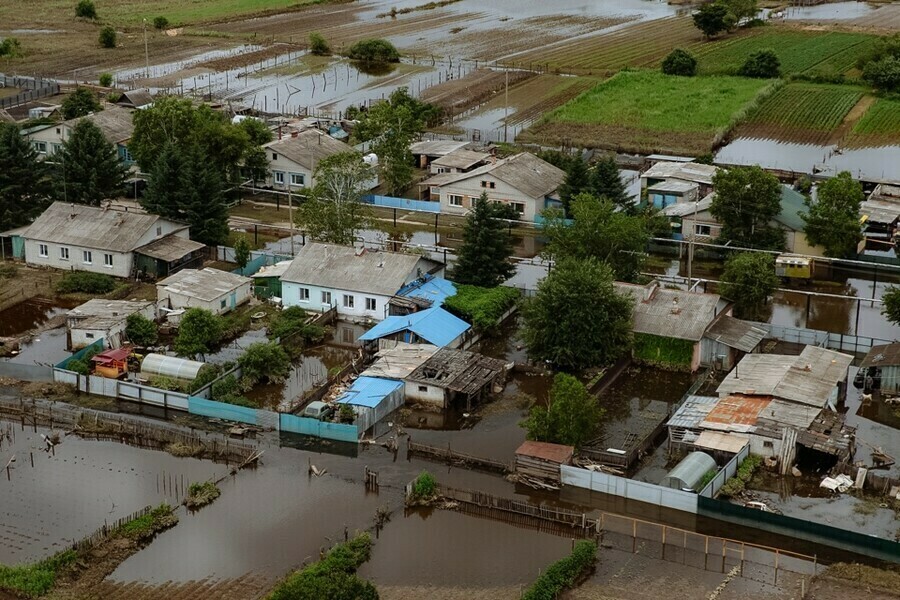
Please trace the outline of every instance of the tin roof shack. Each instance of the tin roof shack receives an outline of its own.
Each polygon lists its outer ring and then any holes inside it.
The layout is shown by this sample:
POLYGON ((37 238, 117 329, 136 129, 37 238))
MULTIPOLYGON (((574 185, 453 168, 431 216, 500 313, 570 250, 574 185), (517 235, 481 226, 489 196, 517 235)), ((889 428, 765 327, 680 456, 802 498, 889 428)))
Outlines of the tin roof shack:
POLYGON ((285 260, 275 264, 261 267, 258 271, 250 276, 253 281, 253 286, 254 294, 259 298, 282 298, 282 283, 281 279, 291 264, 291 260, 285 260))
POLYGON ((167 236, 135 249, 135 269, 142 278, 156 279, 169 276, 185 268, 195 269, 201 267, 204 259, 207 255, 206 246, 202 243, 185 238, 173 236, 167 236))
POLYGON ((864 389, 867 393, 878 390, 884 396, 893 396, 900 395, 900 343, 895 342, 891 344, 873 346, 864 358, 860 366, 860 370, 857 377, 861 379, 864 389))
POLYGON ((389 414, 401 406, 404 402, 402 381, 365 376, 359 376, 352 384, 336 401, 338 404, 352 407, 356 416, 355 423, 361 433, 367 431, 389 414))
POLYGON ((863 225, 864 236, 867 238, 887 241, 892 239, 900 219, 900 186, 887 184, 878 184, 867 199, 860 204, 860 214, 863 225))
POLYGON ((694 205, 700 198, 699 194, 700 186, 698 183, 674 180, 658 183, 647 187, 647 204, 657 209, 663 209, 670 206, 680 204, 694 205))
POLYGON ((466 411, 471 410, 473 403, 478 403, 497 386, 501 388, 506 372, 506 363, 501 360, 466 351, 441 348, 405 378, 405 394, 408 402, 415 401, 436 408, 445 409, 458 399, 465 399, 466 411))
POLYGON ((522 443, 515 453, 515 471, 520 477, 551 481, 560 484, 560 465, 571 465, 575 449, 571 446, 528 440, 522 443))
POLYGON ((633 353, 636 359, 652 364, 663 364, 670 367, 685 368, 695 371, 703 364, 703 356, 713 356, 713 351, 703 352, 703 345, 714 343, 704 336, 719 314, 730 314, 730 306, 717 295, 666 289, 660 287, 658 282, 654 281, 645 286, 616 282, 616 290, 634 299, 633 318, 633 329, 636 335, 633 353))
POLYGON ((128 346, 124 346, 120 348, 107 350, 95 355, 90 359, 93 365, 93 373, 106 378, 117 379, 127 377, 128 367, 127 360, 133 350, 128 346))
POLYGON ((422 169, 427 169, 434 160, 444 157, 459 150, 467 148, 470 142, 464 142, 449 140, 431 140, 417 142, 410 145, 410 151, 413 156, 416 163, 422 169))
POLYGON ((690 162, 682 162, 658 161, 650 168, 641 174, 641 185, 642 197, 646 197, 649 188, 661 183, 672 183, 677 182, 697 185, 699 197, 704 197, 712 191, 713 187, 712 180, 718 169, 714 166, 690 162))
POLYGON ((468 172, 486 163, 492 156, 487 153, 470 150, 461 148, 436 159, 431 162, 430 170, 432 174, 453 173, 461 173, 468 172))
POLYGON ((390 301, 388 310, 390 316, 400 316, 405 315, 435 306, 442 306, 447 298, 456 294, 456 288, 455 284, 441 277, 436 277, 426 274, 400 289, 390 301))
POLYGON ((192 308, 204 308, 216 314, 225 313, 249 301, 252 296, 252 280, 246 277, 210 268, 198 269, 184 269, 157 283, 157 291, 158 305, 164 309, 174 310, 192 308))
POLYGON ((717 469, 716 461, 709 455, 703 452, 697 451, 691 453, 675 466, 660 483, 661 486, 680 490, 697 492, 699 485, 708 471, 717 469))
POLYGON ((764 330, 726 314, 720 314, 704 334, 701 346, 701 354, 700 361, 701 365, 714 366, 717 370, 729 371, 745 354, 757 352, 766 334, 764 330))
POLYGON ((369 350, 391 348, 398 343, 424 343, 442 347, 457 348, 463 343, 464 335, 472 326, 440 307, 434 307, 403 316, 390 316, 377 324, 358 338, 369 350))
POLYGON ((66 316, 67 336, 67 349, 74 351, 89 345, 103 338, 107 345, 114 349, 123 345, 127 318, 132 314, 140 314, 150 320, 156 320, 156 305, 152 302, 96 299, 92 299, 68 312, 66 316))
POLYGON ((146 107, 153 103, 153 97, 148 89, 136 89, 134 90, 129 90, 122 93, 119 99, 115 104, 123 107, 136 109, 146 107))

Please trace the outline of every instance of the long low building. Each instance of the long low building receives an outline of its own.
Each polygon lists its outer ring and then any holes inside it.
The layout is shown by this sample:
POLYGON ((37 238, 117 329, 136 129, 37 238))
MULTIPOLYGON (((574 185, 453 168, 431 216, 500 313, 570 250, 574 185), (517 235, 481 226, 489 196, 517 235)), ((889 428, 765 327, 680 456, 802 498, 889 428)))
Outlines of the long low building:
POLYGON ((191 308, 202 308, 217 314, 226 313, 247 302, 252 298, 252 279, 235 274, 210 268, 206 268, 199 270, 185 269, 157 283, 157 297, 160 308, 169 311, 174 311, 191 308))

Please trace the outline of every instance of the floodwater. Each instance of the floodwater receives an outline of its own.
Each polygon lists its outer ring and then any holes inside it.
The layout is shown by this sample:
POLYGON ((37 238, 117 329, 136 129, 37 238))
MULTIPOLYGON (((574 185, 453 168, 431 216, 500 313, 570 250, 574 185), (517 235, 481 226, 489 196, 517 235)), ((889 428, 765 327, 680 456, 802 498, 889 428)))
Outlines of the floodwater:
POLYGON ((45 445, 41 436, 50 432, 43 428, 22 430, 19 424, 0 421, 0 455, 4 464, 12 455, 16 457, 8 481, 3 471, 0 487, 0 564, 12 564, 37 560, 64 549, 72 543, 94 532, 106 522, 112 522, 147 506, 164 502, 179 504, 189 483, 222 476, 228 467, 194 459, 180 459, 160 451, 146 450, 116 443, 83 440, 73 436, 64 437, 51 455, 43 451, 45 445))
POLYGON ((17 364, 53 366, 72 355, 66 348, 67 342, 66 327, 59 327, 54 329, 43 331, 26 343, 21 345, 19 353, 3 360, 17 364))
POLYGON ((55 317, 65 315, 71 309, 81 303, 42 297, 35 297, 0 311, 0 337, 20 335, 42 326, 55 317))
POLYGON ((842 171, 848 171, 857 179, 873 181, 900 179, 900 146, 895 145, 872 148, 847 148, 839 149, 833 146, 824 146, 794 143, 768 139, 738 138, 720 149, 715 156, 715 163, 730 165, 759 165, 764 168, 787 170, 802 173, 832 176, 842 171))
POLYGON ((814 6, 792 6, 781 11, 784 19, 789 20, 839 21, 844 20, 849 20, 869 15, 878 7, 864 2, 836 2, 821 4, 814 6))
MULTIPOLYGON (((871 464, 871 450, 875 447, 880 447, 890 455, 900 460, 900 418, 895 417, 891 409, 881 402, 876 405, 873 401, 863 401, 861 392, 852 385, 848 385, 847 398, 845 402, 846 418, 847 424, 857 427, 857 448, 854 459, 863 461, 867 464, 871 464), (889 413, 889 417, 884 414, 889 413)), ((883 476, 900 477, 900 461, 887 469, 879 469, 874 472, 883 476)), ((858 369, 854 365, 849 372, 849 381, 853 381, 858 369)))

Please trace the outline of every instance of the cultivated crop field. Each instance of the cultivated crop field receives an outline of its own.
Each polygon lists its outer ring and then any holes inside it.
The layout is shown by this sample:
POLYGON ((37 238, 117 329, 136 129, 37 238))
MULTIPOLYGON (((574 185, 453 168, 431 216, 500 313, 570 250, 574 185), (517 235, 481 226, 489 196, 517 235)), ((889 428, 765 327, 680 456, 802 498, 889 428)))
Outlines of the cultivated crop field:
POLYGON ((856 124, 851 133, 848 145, 855 147, 895 145, 900 141, 900 100, 883 98, 879 98, 875 102, 856 124))
POLYGON ((774 138, 803 143, 825 144, 834 131, 840 126, 847 115, 863 96, 862 89, 849 86, 825 85, 802 83, 790 83, 762 102, 749 119, 747 123, 739 128, 738 135, 742 137, 759 138, 774 138))
POLYGON ((869 49, 874 42, 874 36, 853 33, 804 31, 773 27, 761 27, 742 34, 728 36, 721 40, 704 44, 693 49, 698 55, 700 72, 707 74, 720 73, 731 74, 736 72, 751 53, 763 49, 772 49, 779 58, 783 73, 801 73, 844 74, 854 68, 857 58, 869 49))
POLYGON ((716 139, 722 137, 760 93, 771 85, 768 81, 724 76, 687 78, 666 76, 656 71, 621 72, 557 109, 521 136, 521 140, 552 144, 568 143, 575 146, 608 148, 629 152, 662 152, 692 154, 696 155, 710 152, 716 139))

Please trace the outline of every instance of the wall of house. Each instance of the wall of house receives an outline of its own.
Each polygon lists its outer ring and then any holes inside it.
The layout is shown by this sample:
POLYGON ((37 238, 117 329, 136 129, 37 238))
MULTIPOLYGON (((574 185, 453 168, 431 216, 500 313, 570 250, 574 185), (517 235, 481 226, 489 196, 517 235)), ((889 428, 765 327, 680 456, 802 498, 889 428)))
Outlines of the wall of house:
MULTIPOLYGON (((516 203, 520 204, 521 220, 533 221, 536 215, 540 214, 544 207, 544 199, 528 197, 513 187, 488 174, 457 182, 438 187, 442 211, 451 214, 464 214, 470 210, 475 200, 480 197, 482 193, 486 192, 490 200, 507 204, 516 203), (462 206, 452 206, 449 199, 451 195, 463 196, 462 206), (482 181, 493 182, 495 186, 494 189, 480 187, 482 181)), ((434 193, 430 198, 435 199, 434 193)))
POLYGON ((27 136, 32 146, 39 153, 40 157, 44 157, 48 156, 60 148, 65 139, 64 135, 65 127, 59 123, 55 125, 30 134, 27 136))
POLYGON ((748 436, 750 440, 750 453, 765 457, 773 456, 777 456, 781 454, 782 441, 780 437, 776 439, 755 434, 742 434, 748 436))
POLYGON ((158 219, 153 227, 149 228, 145 234, 139 239, 135 247, 140 247, 160 238, 173 233, 177 237, 189 239, 189 230, 185 225, 164 219, 158 219))
POLYGON ((709 234, 698 234, 694 237, 695 241, 706 242, 716 239, 721 233, 721 226, 712 217, 708 211, 701 211, 695 215, 693 214, 682 218, 682 231, 683 239, 690 240, 694 235, 696 225, 709 227, 709 234))
POLYGON ((284 281, 282 285, 282 301, 284 306, 299 306, 305 309, 318 312, 325 311, 336 305, 338 315, 352 319, 371 319, 377 321, 385 319, 387 305, 391 297, 374 294, 365 294, 360 292, 307 285, 284 281), (375 310, 366 310, 366 298, 375 299, 375 310), (353 308, 344 305, 344 295, 353 296, 353 308), (322 292, 327 292, 331 294, 331 303, 322 302, 322 292), (308 301, 301 300, 301 289, 308 290, 308 301))
POLYGON ((447 397, 444 389, 436 386, 428 385, 416 382, 405 381, 405 396, 408 403, 420 403, 443 409, 447 407, 447 397))
POLYGON ((77 270, 101 273, 123 278, 130 277, 133 261, 132 253, 111 252, 90 248, 45 242, 29 239, 25 239, 25 251, 26 265, 50 267, 65 270, 77 270), (45 244, 48 248, 47 257, 40 255, 40 244, 45 244), (104 255, 112 255, 112 267, 106 265, 104 255), (62 258, 60 252, 61 248, 68 248, 68 259, 62 258), (85 262, 84 251, 91 251, 91 263, 85 262))
POLYGON ((298 190, 305 187, 313 187, 314 181, 311 170, 287 158, 273 149, 265 148, 266 154, 269 164, 269 170, 266 181, 266 185, 275 189, 286 190, 290 187, 291 190, 298 190), (294 175, 302 177, 303 183, 291 183, 292 179, 290 175, 294 175), (281 173, 283 178, 281 182, 277 181, 276 173, 281 173))

